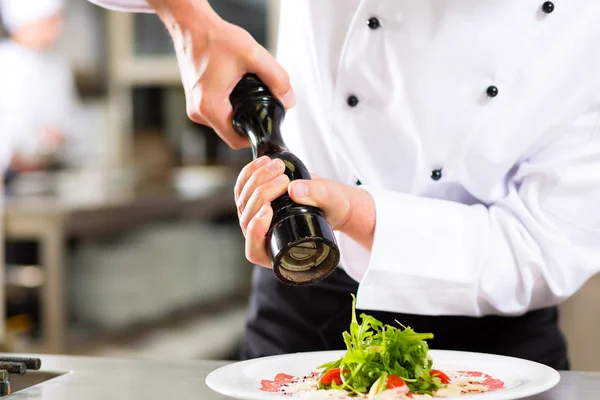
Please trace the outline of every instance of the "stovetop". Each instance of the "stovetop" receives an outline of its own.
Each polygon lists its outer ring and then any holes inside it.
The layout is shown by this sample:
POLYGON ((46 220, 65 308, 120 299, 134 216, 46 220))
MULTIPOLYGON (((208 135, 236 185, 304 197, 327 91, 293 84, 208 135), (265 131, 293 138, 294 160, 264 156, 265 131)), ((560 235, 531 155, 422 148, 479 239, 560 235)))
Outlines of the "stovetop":
POLYGON ((29 370, 39 370, 41 367, 41 361, 39 358, 27 357, 16 357, 0 356, 0 397, 6 396, 13 393, 12 376, 15 375, 24 375, 29 370))

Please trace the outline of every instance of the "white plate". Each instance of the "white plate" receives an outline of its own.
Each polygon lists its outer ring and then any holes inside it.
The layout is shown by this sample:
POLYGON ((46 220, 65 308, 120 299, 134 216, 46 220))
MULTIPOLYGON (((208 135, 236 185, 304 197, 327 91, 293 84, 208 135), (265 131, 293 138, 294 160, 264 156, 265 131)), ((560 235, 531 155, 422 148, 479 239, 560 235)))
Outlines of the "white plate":
MULTIPOLYGON (((484 400, 507 400, 518 399, 544 392, 555 386, 560 380, 560 374, 553 369, 541 364, 522 359, 488 354, 439 350, 430 350, 430 354, 434 361, 435 368, 443 370, 465 370, 483 372, 503 381, 505 388, 487 393, 463 396, 459 398, 474 398, 484 400)), ((228 365, 211 372, 206 379, 206 384, 213 390, 224 395, 244 400, 265 400, 288 399, 293 397, 260 391, 262 379, 272 380, 279 372, 297 376, 303 376, 311 372, 316 372, 316 367, 326 362, 338 359, 345 351, 329 351, 292 354, 268 357, 244 361, 228 365)))

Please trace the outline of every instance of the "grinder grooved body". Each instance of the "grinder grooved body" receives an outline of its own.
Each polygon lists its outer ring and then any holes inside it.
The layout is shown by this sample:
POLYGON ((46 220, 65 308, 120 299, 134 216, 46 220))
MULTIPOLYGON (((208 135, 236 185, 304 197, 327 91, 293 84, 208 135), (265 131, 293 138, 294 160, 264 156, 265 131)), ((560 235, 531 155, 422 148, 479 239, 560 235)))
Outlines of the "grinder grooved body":
MULTIPOLYGON (((292 201, 289 195, 285 193, 271 203, 275 214, 267 235, 267 249, 275 276, 284 283, 295 286, 313 284, 326 278, 338 266, 340 255, 333 231, 321 210, 315 207, 301 205, 292 201)), ((287 149, 280 134, 280 127, 285 115, 285 110, 281 102, 272 95, 264 83, 255 74, 246 74, 233 90, 230 99, 233 109, 233 126, 238 133, 248 137, 252 147, 254 159, 266 155, 273 159, 280 158, 286 166, 285 173, 290 179, 310 179, 310 174, 302 161, 287 149)))

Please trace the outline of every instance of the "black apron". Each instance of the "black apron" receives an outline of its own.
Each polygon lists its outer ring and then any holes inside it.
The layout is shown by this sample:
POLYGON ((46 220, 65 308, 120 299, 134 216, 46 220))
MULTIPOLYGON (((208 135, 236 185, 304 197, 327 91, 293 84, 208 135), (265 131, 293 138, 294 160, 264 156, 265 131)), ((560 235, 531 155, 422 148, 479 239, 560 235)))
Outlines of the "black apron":
MULTIPOLYGON (((329 350, 340 350, 345 348, 342 338, 342 332, 348 329, 351 317, 351 293, 357 293, 358 284, 339 268, 325 280, 312 286, 294 287, 285 285, 276 280, 271 270, 255 266, 246 330, 241 347, 241 360, 287 353, 329 350)), ((539 362, 559 370, 569 370, 566 341, 558 325, 558 311, 556 307, 531 311, 519 317, 491 316, 480 317, 425 316, 365 310, 357 310, 357 314, 363 311, 388 324, 395 324, 394 319, 420 332, 431 332, 436 337, 428 342, 431 349, 459 350, 512 356, 539 362)))

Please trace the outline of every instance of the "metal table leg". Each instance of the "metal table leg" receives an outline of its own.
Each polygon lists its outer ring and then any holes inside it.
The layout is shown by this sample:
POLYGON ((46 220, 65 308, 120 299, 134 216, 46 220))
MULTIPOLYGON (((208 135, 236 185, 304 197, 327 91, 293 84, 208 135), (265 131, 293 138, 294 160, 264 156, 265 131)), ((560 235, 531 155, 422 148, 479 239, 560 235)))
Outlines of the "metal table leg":
POLYGON ((45 278, 45 283, 42 288, 42 299, 41 303, 42 313, 42 333, 44 337, 44 351, 58 355, 64 353, 66 345, 66 324, 65 267, 65 258, 64 253, 65 249, 64 238, 61 221, 51 217, 44 228, 40 239, 41 251, 41 265, 44 270, 45 278))

